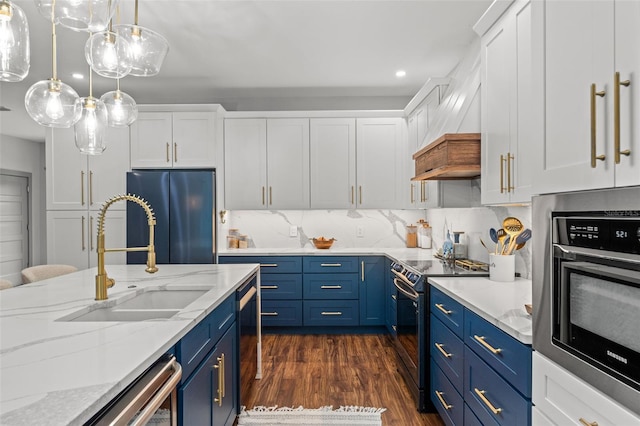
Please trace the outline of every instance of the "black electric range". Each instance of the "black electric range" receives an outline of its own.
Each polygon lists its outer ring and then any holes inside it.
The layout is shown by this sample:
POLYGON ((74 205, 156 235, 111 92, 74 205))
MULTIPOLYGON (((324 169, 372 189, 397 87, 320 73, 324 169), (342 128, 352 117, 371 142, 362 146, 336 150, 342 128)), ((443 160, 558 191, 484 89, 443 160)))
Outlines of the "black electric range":
POLYGON ((399 370, 415 399, 419 411, 435 412, 435 407, 428 396, 429 392, 430 374, 429 369, 430 349, 429 288, 427 281, 429 277, 445 277, 488 276, 488 265, 484 263, 465 259, 441 259, 436 258, 429 260, 411 260, 395 261, 391 263, 391 271, 394 278, 396 306, 396 332, 393 336, 393 340, 399 362, 399 370))

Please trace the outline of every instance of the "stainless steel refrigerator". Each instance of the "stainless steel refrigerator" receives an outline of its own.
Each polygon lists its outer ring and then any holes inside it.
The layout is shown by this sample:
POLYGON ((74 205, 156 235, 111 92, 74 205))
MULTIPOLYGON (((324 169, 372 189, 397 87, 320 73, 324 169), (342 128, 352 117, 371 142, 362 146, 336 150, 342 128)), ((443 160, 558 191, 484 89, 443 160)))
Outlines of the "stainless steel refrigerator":
MULTIPOLYGON (((215 170, 135 170, 127 174, 127 192, 140 196, 149 202, 156 216, 155 239, 156 260, 158 264, 194 264, 217 263, 216 248, 215 191, 215 170)), ((146 215, 142 209, 129 205, 127 209, 127 247, 143 247, 148 245, 148 228, 146 215)), ((146 252, 127 252, 127 264, 146 264, 146 252)))

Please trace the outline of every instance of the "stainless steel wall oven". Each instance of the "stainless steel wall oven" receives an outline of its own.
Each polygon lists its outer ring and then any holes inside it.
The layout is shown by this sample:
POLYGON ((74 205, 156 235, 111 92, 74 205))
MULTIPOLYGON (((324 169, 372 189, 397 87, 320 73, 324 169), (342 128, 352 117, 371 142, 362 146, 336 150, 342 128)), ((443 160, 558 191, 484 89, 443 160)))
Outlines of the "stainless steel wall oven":
POLYGON ((534 201, 534 226, 547 236, 534 241, 533 295, 534 305, 534 349, 633 410, 638 411, 640 398, 640 187, 537 197, 534 201))

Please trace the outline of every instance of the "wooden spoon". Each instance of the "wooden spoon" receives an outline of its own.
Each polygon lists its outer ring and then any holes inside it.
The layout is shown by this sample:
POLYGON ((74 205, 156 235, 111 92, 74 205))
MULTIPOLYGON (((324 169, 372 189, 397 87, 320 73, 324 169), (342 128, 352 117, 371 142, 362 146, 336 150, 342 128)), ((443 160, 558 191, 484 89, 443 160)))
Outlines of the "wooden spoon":
MULTIPOLYGON (((503 222, 503 228, 510 237, 510 243, 506 251, 506 254, 509 254, 513 249, 516 243, 516 239, 519 234, 523 232, 524 227, 520 220, 514 217, 506 217, 503 222)), ((505 254, 504 245, 501 254, 505 254)))

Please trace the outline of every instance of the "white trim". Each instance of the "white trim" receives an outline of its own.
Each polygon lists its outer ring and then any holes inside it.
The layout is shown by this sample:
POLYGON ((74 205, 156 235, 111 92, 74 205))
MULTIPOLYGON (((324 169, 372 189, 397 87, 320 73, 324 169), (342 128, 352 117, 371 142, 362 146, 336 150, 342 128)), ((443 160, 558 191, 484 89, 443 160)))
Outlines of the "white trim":
POLYGON ((511 5, 516 0, 494 0, 493 2, 485 12, 476 23, 473 27, 473 30, 481 37, 487 32, 502 15, 511 5))
POLYGON ((139 111, 150 112, 204 112, 208 111, 217 112, 224 112, 226 111, 222 105, 218 104, 138 104, 139 111))
POLYGON ((443 85, 447 85, 451 82, 451 78, 448 77, 444 78, 429 78, 425 84, 422 87, 410 101, 404 109, 404 114, 407 118, 422 102, 436 87, 443 85))
POLYGON ((395 117, 400 118, 405 118, 403 110, 323 110, 319 111, 227 111, 224 118, 391 118, 395 117))

